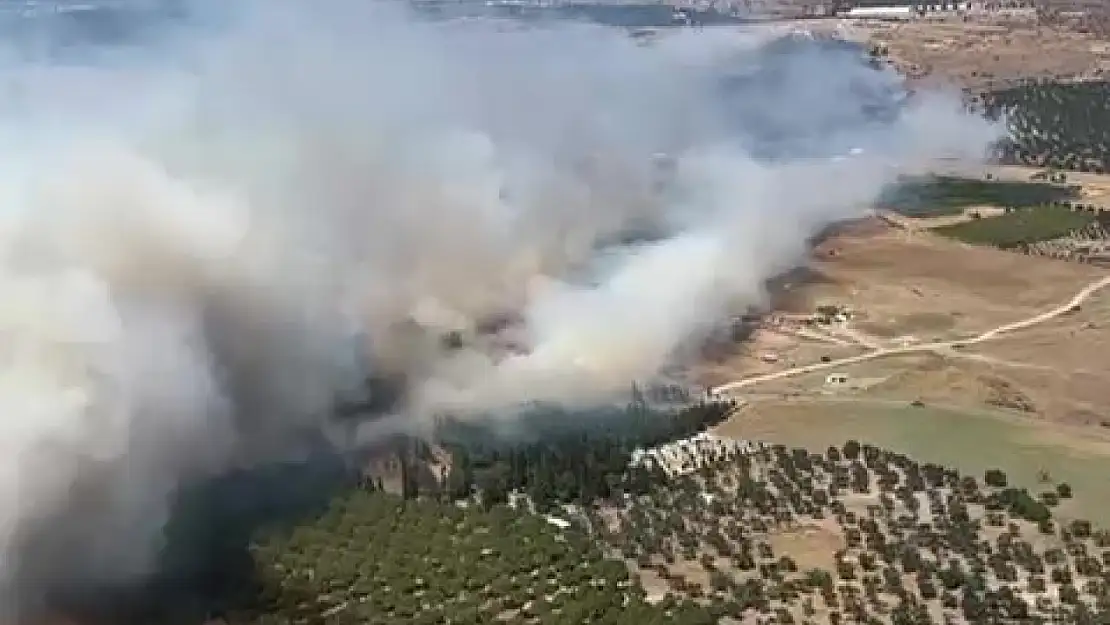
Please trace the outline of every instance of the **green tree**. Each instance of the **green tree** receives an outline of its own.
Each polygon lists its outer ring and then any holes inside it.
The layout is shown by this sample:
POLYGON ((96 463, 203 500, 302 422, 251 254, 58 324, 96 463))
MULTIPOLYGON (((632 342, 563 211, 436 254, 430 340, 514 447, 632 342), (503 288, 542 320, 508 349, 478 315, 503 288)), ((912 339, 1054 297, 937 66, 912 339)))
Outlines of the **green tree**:
POLYGON ((855 440, 848 440, 843 447, 843 454, 846 459, 854 461, 858 459, 861 451, 861 446, 859 442, 855 440))
POLYGON ((994 469, 988 469, 984 475, 984 481, 986 485, 997 488, 1005 488, 1007 485, 1007 475, 1001 470, 996 468, 994 469))

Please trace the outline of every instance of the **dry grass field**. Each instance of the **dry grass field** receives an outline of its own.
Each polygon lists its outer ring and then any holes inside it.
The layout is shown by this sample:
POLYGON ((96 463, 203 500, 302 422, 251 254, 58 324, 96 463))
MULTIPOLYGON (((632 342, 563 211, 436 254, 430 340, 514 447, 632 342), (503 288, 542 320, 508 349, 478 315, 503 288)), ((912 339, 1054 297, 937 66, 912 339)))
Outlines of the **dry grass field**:
POLYGON ((1110 511, 1099 512, 1110 490, 1100 476, 1110 468, 1110 291, 1097 291, 1077 309, 1042 323, 960 349, 949 348, 902 353, 840 365, 835 360, 879 348, 964 339, 1058 307, 1107 273, 1097 267, 957 243, 927 231, 864 223, 824 241, 815 251, 811 269, 818 279, 790 284, 790 302, 795 310, 831 304, 844 306, 854 314, 845 324, 802 328, 764 328, 729 356, 703 366, 702 373, 713 385, 832 360, 828 368, 758 382, 735 391, 748 406, 721 428, 721 434, 823 448, 853 437, 970 471, 980 471, 998 464, 1033 486, 1040 469, 1074 482, 1080 495, 1073 510, 1110 523, 1110 511), (841 338, 843 345, 812 339, 811 335, 841 338), (846 376, 848 383, 830 383, 829 374, 846 376), (768 352, 780 356, 775 363, 763 358, 768 352))
MULTIPOLYGON (((798 272, 803 278, 779 283, 773 309, 797 313, 811 311, 824 304, 845 305, 855 313, 850 329, 880 341, 908 339, 920 340, 965 337, 1029 316, 1059 304, 1103 274, 1097 267, 1026 256, 998 250, 967 245, 921 231, 902 231, 875 219, 854 225, 816 247, 808 272, 798 272)), ((747 342, 717 355, 702 371, 710 384, 815 361, 824 356, 837 358, 859 353, 859 346, 852 341, 838 340, 817 341, 772 328, 757 330, 747 342), (761 358, 770 352, 780 358, 772 364, 761 358)))
MULTIPOLYGON (((1100 268, 962 244, 924 232, 909 233, 870 225, 823 242, 815 251, 814 270, 823 280, 791 286, 794 304, 814 309, 821 304, 842 304, 854 312, 851 331, 885 344, 963 338, 1051 309, 1106 273, 1100 268)), ((889 379, 875 388, 888 395, 900 393, 909 398, 947 392, 955 385, 973 389, 965 394, 976 399, 989 395, 992 386, 977 380, 1005 379, 1031 397, 1041 415, 1052 420, 1087 423, 1097 404, 1110 404, 1110 295, 1097 295, 1078 312, 978 345, 967 353, 943 356, 928 354, 886 358, 846 367, 859 369, 861 377, 889 379)), ((822 355, 834 359, 864 351, 859 345, 816 341, 788 332, 771 329, 757 331, 748 345, 705 368, 716 383, 821 360, 822 355), (765 362, 762 356, 770 351, 780 356, 778 363, 765 362)))
POLYGON ((843 20, 839 28, 853 38, 885 48, 893 65, 912 80, 932 84, 952 85, 978 92, 998 88, 1026 78, 1053 78, 1079 80, 1101 77, 1110 72, 1110 45, 1098 34, 1069 23, 1039 21, 1030 13, 1017 13, 970 16, 967 22, 960 18, 916 20, 896 23, 854 20, 843 20))

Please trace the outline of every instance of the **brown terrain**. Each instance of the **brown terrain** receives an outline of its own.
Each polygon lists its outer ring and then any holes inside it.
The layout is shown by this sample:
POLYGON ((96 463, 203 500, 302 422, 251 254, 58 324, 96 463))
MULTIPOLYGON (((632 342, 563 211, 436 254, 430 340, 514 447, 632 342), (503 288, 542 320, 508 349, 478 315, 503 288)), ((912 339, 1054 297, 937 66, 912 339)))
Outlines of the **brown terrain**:
POLYGON ((998 19, 989 21, 953 22, 918 21, 875 27, 869 32, 871 41, 886 48, 890 58, 901 71, 912 78, 952 83, 978 91, 997 88, 1021 79, 1036 78, 1090 79, 1104 76, 1110 69, 1110 44, 1092 35, 1059 25, 1046 25, 1028 21, 998 19))
POLYGON ((1110 46, 1104 26, 1107 19, 1088 9, 1085 17, 1068 17, 1069 7, 1057 7, 1062 10, 1041 11, 1041 16, 1032 8, 973 12, 966 15, 951 14, 907 21, 888 21, 853 19, 813 20, 809 27, 817 31, 834 29, 851 39, 867 42, 884 53, 889 63, 915 83, 951 85, 977 92, 998 88, 1026 79, 1086 80, 1107 76, 1110 69, 1110 46))
MULTIPOLYGON (((701 371, 707 384, 719 384, 771 372, 849 357, 877 348, 889 348, 972 336, 1055 308, 1107 273, 1090 265, 1052 260, 958 243, 922 230, 901 230, 875 220, 826 240, 816 249, 808 282, 786 285, 792 310, 814 310, 823 305, 842 306, 853 313, 846 323, 814 324, 766 321, 754 330, 748 342, 723 352, 701 371)), ((1056 422, 1110 427, 1110 416, 1101 416, 1098 406, 1110 404, 1110 293, 1095 292, 1078 310, 961 350, 941 349, 901 354, 773 380, 739 391, 750 395, 775 394, 805 395, 824 390, 829 372, 846 373, 851 387, 875 397, 912 399, 1008 409, 1056 422)))

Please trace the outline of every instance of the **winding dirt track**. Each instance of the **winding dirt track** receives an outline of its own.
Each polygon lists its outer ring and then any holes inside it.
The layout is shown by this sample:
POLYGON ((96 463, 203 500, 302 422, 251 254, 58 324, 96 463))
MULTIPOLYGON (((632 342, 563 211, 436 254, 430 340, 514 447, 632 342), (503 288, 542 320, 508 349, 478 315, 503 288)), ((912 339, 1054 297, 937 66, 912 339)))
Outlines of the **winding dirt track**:
POLYGON ((897 348, 880 348, 863 354, 745 378, 719 385, 713 389, 713 393, 724 393, 766 382, 880 358, 914 353, 950 350, 991 340, 1001 335, 1024 329, 1053 319, 1065 314, 1080 305, 1096 292, 1110 285, 1110 275, 1086 286, 1065 303, 1053 309, 1028 318, 997 327, 970 338, 927 343, 897 348))

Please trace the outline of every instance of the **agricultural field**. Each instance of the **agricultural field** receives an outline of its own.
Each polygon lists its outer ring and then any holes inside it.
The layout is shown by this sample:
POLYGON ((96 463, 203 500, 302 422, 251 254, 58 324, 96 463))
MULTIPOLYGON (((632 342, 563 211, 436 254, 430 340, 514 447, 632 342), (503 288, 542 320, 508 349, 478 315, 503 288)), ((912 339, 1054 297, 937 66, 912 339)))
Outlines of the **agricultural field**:
POLYGON ((1037 242, 1060 238, 1085 227, 1097 221, 1097 215, 1091 212, 1076 210, 1064 205, 1046 205, 1041 207, 1011 210, 997 216, 971 220, 961 223, 933 228, 935 233, 971 244, 993 246, 1004 249, 1019 249, 1037 242))
POLYGON ((888 188, 876 203, 878 207, 910 217, 929 217, 961 214, 967 208, 989 206, 1024 208, 1075 199, 1079 196, 1076 188, 1045 182, 971 179, 952 176, 932 176, 908 179, 888 188))
POLYGON ((518 622, 536 618, 537 622, 660 623, 666 617, 689 623, 708 623, 704 609, 688 601, 668 610, 646 604, 642 589, 634 585, 622 561, 607 558, 599 545, 579 529, 565 531, 535 514, 522 513, 507 506, 463 507, 433 499, 409 500, 388 493, 357 491, 337 500, 319 519, 259 542, 253 550, 263 587, 256 609, 238 614, 232 622, 261 623, 329 622, 361 625, 518 622))
POLYGON ((1010 139, 1002 145, 1002 158, 1010 163, 1100 173, 1110 172, 1110 83, 1102 81, 1064 83, 1050 82, 1028 83, 985 94, 982 100, 988 115, 1004 117, 1010 131, 1010 139))

